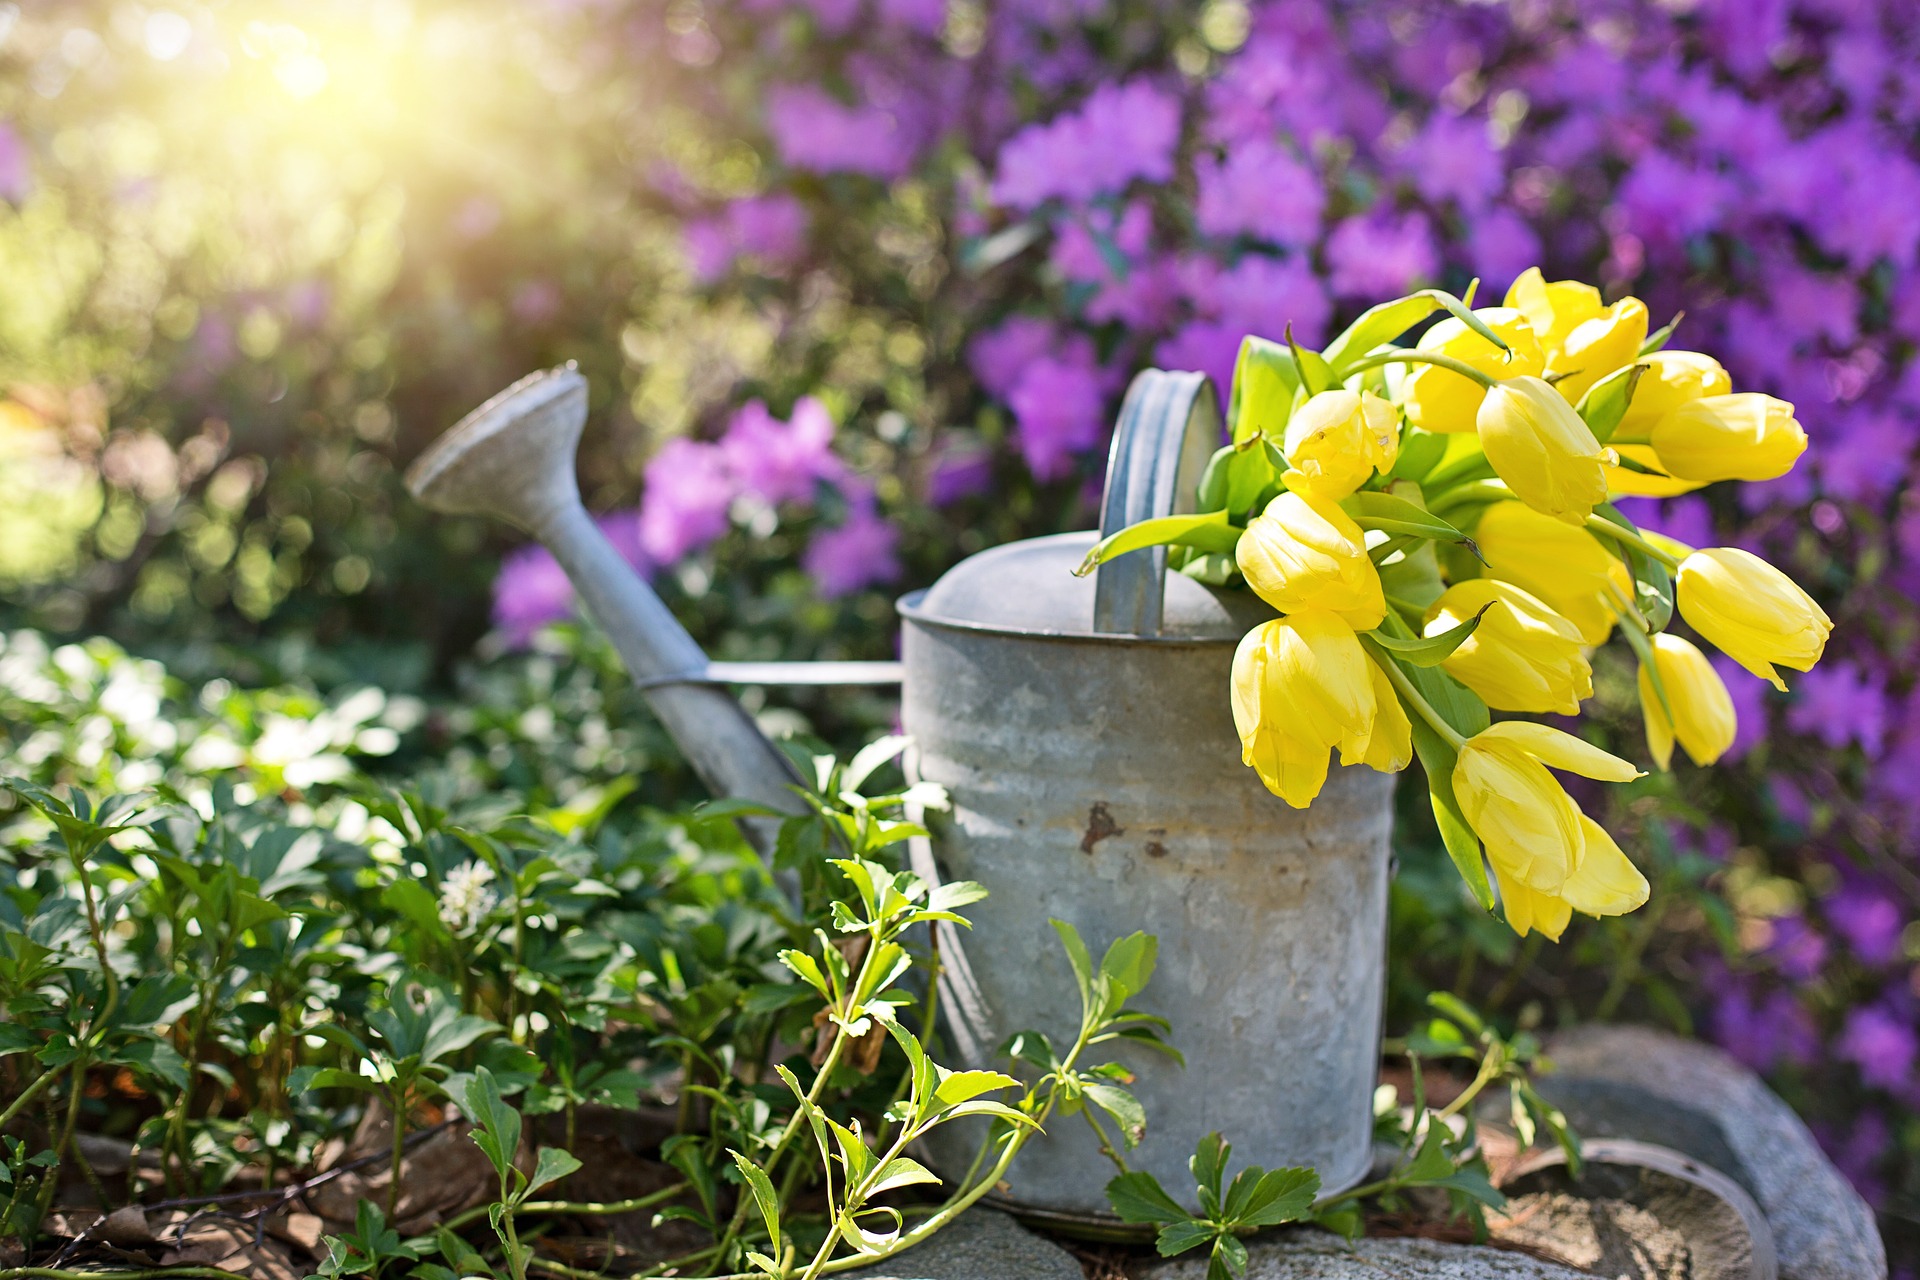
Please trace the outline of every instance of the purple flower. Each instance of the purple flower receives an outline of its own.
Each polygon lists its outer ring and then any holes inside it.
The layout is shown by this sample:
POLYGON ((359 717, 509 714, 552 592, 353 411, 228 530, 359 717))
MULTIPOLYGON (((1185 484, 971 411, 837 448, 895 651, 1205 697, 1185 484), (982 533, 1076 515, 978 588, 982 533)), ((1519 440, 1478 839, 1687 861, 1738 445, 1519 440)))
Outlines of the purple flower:
POLYGON ((1920 1039, 1912 1026, 1882 1003, 1854 1009, 1848 1016, 1836 1051, 1839 1057, 1856 1065, 1867 1084, 1891 1090, 1910 1088, 1916 1055, 1920 1053, 1920 1039))
POLYGON ((728 528, 728 512, 736 491, 720 445, 680 438, 668 442, 646 466, 644 495, 638 530, 639 546, 651 562, 669 566, 720 537, 728 528))
POLYGON ((1157 366, 1169 370, 1192 370, 1207 374, 1223 404, 1231 386, 1231 379, 1239 348, 1247 331, 1242 325, 1212 320, 1202 320, 1189 323, 1155 347, 1154 361, 1157 366))
POLYGON ((1288 247, 1310 245, 1318 236, 1326 196, 1316 173, 1286 150, 1270 141, 1255 140, 1232 149, 1224 158, 1204 157, 1196 163, 1197 193, 1195 220, 1204 235, 1224 237, 1247 235, 1288 247))
POLYGON ((1487 296, 1492 297, 1528 268, 1540 262, 1545 254, 1540 239, 1530 224, 1518 213, 1504 206, 1494 205, 1473 218, 1468 227, 1468 266, 1495 288, 1487 289, 1487 296))
POLYGON ((1722 757, 1723 761, 1731 762, 1742 758, 1756 745, 1765 740, 1768 727, 1767 712, 1769 685, 1740 666, 1724 654, 1714 653, 1709 661, 1728 689, 1736 714, 1736 731, 1734 741, 1722 757))
POLYGON ((853 496, 846 520, 838 526, 815 533, 802 557, 802 565, 824 598, 837 598, 871 586, 896 580, 902 571, 897 552, 899 529, 876 513, 870 490, 853 496))
POLYGON ((879 10, 882 21, 928 36, 939 35, 947 20, 945 0, 880 0, 879 10))
POLYGON ((1828 944, 1824 936, 1808 927, 1803 917, 1791 914, 1771 921, 1771 937, 1764 952, 1784 977, 1795 982, 1806 982, 1818 975, 1827 958, 1828 944))
POLYGON ((1037 316, 1016 313, 997 327, 977 333, 968 346, 969 366, 983 387, 997 399, 1006 400, 1028 366, 1041 356, 1061 345, 1061 337, 1050 322, 1037 316))
POLYGON ((1017 443, 1035 478, 1044 481, 1060 479, 1070 468, 1074 457, 1098 445, 1106 432, 1106 397, 1098 371, 1089 363, 1047 355, 1030 362, 1006 398, 1015 418, 1017 443))
POLYGON ((985 493, 991 485, 993 470, 993 452, 984 442, 971 435, 961 437, 956 433, 951 433, 939 444, 939 453, 929 473, 926 486, 927 500, 936 507, 943 507, 957 501, 985 493))
POLYGON ((568 617, 572 613, 573 586, 552 555, 544 546, 533 544, 513 550, 503 560, 493 586, 492 621, 511 649, 524 648, 541 627, 568 617))
POLYGON ((1435 278, 1440 266, 1428 219, 1416 210, 1397 215, 1382 209, 1372 213, 1350 217, 1337 224, 1325 246, 1331 292, 1342 297, 1363 297, 1370 300, 1399 294, 1435 278))
POLYGON ((845 470, 831 450, 835 427, 823 404, 811 396, 796 401, 789 423, 773 418, 762 401, 751 401, 734 414, 719 445, 724 463, 740 490, 770 504, 811 501, 817 482, 838 480, 845 470))
POLYGON ((782 160, 792 167, 823 172, 851 172, 888 180, 900 176, 909 169, 915 148, 898 116, 872 104, 846 105, 815 87, 788 84, 769 91, 767 126, 782 160))
POLYGON ((1769 1072, 1783 1060, 1798 1064, 1813 1061, 1819 1042, 1818 1031, 1806 1010, 1786 991, 1775 991, 1757 1003, 1745 988, 1734 985, 1723 992, 1714 1005, 1709 1022, 1712 1038, 1727 1052, 1756 1071, 1769 1072))
POLYGON ((1865 883, 1853 883, 1822 902, 1822 911, 1830 925, 1843 937, 1856 957, 1869 966, 1887 966, 1901 959, 1905 923, 1900 907, 1888 893, 1865 883))
POLYGON ((19 133, 9 124, 0 121, 0 199, 18 203, 31 192, 33 186, 29 151, 19 133))
POLYGON ((1876 502, 1901 485, 1903 479, 1900 467, 1912 450, 1915 433, 1913 426, 1884 411, 1849 416, 1845 429, 1837 438, 1821 441, 1813 453, 1823 491, 1834 497, 1858 502, 1876 502))
POLYGON ((1398 153, 1397 164, 1426 199, 1437 203, 1453 199, 1464 213, 1475 214, 1503 189, 1504 167, 1489 138, 1487 123, 1436 110, 1419 133, 1398 153))
POLYGON ((1171 178, 1180 129, 1180 100, 1144 79, 1099 87, 1080 108, 1018 132, 1001 149, 991 196, 999 204, 1027 210, 1054 198, 1081 202, 1120 191, 1131 181, 1165 182, 1171 178))
POLYGON ((809 217, 805 208, 794 196, 781 193, 737 200, 728 206, 726 217, 727 228, 733 243, 743 252, 772 265, 786 265, 798 259, 804 250, 809 227, 809 217))
POLYGON ((1889 715, 1884 675, 1864 672, 1857 663, 1850 660, 1823 664, 1799 678, 1796 700, 1787 713, 1787 724, 1795 731, 1815 736, 1832 750, 1838 750, 1857 742, 1870 760, 1883 753, 1889 715))
POLYGON ((1639 527, 1659 533, 1693 547, 1712 546, 1716 538, 1711 510, 1703 499, 1696 495, 1688 495, 1663 501, 1646 498, 1622 498, 1616 504, 1619 510, 1630 517, 1639 527))
POLYGON ((1732 196, 1723 177, 1715 171, 1692 167, 1664 151, 1651 150, 1643 154, 1617 190, 1616 207, 1627 229, 1647 244, 1670 251, 1715 227, 1732 196))

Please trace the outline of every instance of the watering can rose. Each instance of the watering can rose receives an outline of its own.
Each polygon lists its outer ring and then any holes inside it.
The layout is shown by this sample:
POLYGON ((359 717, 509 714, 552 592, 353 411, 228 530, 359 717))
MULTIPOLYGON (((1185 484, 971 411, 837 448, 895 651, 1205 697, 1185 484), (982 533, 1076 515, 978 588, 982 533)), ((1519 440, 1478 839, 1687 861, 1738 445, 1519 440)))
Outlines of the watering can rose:
POLYGON ((1623 785, 1643 775, 1634 765, 1573 735, 1519 718, 1490 724, 1490 713, 1576 716, 1595 691, 1591 650, 1618 635, 1633 653, 1649 758, 1664 771, 1677 744, 1696 765, 1712 765, 1736 739, 1738 702, 1699 645, 1667 629, 1678 620, 1754 675, 1786 688, 1778 668, 1809 671, 1822 657, 1832 621, 1788 576, 1745 549, 1688 547, 1638 528, 1609 502, 1617 494, 1676 494, 1717 482, 1774 479, 1792 470, 1808 441, 1790 403, 1737 387, 1711 354, 1664 348, 1679 319, 1651 334, 1647 306, 1631 296, 1610 303, 1583 281, 1549 281, 1536 268, 1520 275, 1498 306, 1476 309, 1435 289, 1374 306, 1319 354, 1250 337, 1237 367, 1234 403, 1262 405, 1259 415, 1236 415, 1234 438, 1208 466, 1201 513, 1165 521, 1165 537, 1141 531, 1124 545, 1184 544, 1175 564, 1217 586, 1241 580, 1282 616, 1248 631, 1234 660, 1230 696, 1244 761, 1287 804, 1304 808, 1322 791, 1335 749, 1343 762, 1400 770, 1418 746, 1443 841, 1476 897, 1520 932, 1559 938, 1574 914, 1620 915, 1645 903, 1649 884, 1625 851, 1565 793, 1551 768, 1623 785), (1411 347, 1397 341, 1436 312, 1444 312, 1411 347))

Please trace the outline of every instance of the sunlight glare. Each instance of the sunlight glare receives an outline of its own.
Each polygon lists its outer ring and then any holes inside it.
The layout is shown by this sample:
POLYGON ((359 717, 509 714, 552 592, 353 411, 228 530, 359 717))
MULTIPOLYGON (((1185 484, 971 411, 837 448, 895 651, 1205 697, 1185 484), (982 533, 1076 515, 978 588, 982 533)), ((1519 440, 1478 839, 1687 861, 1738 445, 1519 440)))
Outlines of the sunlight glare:
POLYGON ((145 47, 150 56, 159 61, 172 61, 185 51, 192 39, 193 29, 190 21, 182 15, 166 10, 158 10, 147 16, 144 26, 145 47))

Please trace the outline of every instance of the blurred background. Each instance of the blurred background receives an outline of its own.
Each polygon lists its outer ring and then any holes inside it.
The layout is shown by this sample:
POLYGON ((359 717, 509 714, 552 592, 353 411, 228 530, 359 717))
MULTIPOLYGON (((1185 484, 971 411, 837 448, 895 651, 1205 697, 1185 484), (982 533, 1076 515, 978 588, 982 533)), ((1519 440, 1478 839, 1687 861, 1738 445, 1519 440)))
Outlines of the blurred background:
MULTIPOLYGON (((580 465, 588 506, 719 658, 890 657, 894 597, 989 544, 1092 524, 1107 432, 1129 375, 1148 364, 1226 374, 1242 333, 1323 341, 1368 303, 1428 283, 1497 297, 1530 264, 1639 296, 1748 388, 1793 400, 1813 444, 1790 478, 1631 507, 1635 518, 1687 540, 1753 547, 1806 583, 1837 621, 1827 661, 1783 696, 1730 669, 1743 732, 1727 762, 1645 782, 1606 818, 1656 883, 1652 905, 1624 921, 1578 922, 1558 948, 1524 943, 1468 905, 1418 803, 1400 821, 1395 990, 1455 987, 1525 1026, 1603 1018, 1651 1020, 1709 1038, 1769 1075, 1881 1214, 1895 1258, 1920 1253, 1920 696, 1914 693, 1920 509, 1909 490, 1920 403, 1920 5, 1902 0, 1394 0, 1156 3, 1139 0, 230 0, 224 3, 45 0, 0 6, 0 726, 10 771, 103 785, 151 784, 191 745, 153 722, 225 724, 256 787, 315 785, 288 766, 334 750, 373 770, 467 754, 461 783, 561 804, 587 787, 635 777, 648 804, 696 794, 594 638, 573 625, 565 578, 501 527, 429 517, 401 489, 403 466, 466 410, 528 370, 575 359, 592 382, 595 411, 580 465), (283 743, 266 725, 352 704, 362 711, 283 743)), ((748 693, 769 723, 848 744, 891 721, 884 697, 748 693)), ((1598 669, 1592 731, 1638 755, 1631 668, 1598 669)))

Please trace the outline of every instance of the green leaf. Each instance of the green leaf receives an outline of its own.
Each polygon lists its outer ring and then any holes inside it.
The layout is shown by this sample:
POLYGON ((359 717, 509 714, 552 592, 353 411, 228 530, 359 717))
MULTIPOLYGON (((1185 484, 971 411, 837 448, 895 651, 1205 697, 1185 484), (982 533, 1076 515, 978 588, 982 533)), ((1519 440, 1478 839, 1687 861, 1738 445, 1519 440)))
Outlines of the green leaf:
POLYGON ((1150 1173, 1137 1170, 1120 1175, 1109 1182, 1105 1190, 1108 1203, 1123 1222, 1135 1224, 1156 1224, 1188 1221, 1192 1216, 1170 1196, 1150 1173))
POLYGON ((1003 1120, 1013 1124, 1038 1130, 1042 1127, 1032 1117, 1005 1104, 986 1099, 975 1099, 952 1108, 942 1114, 943 1121, 973 1116, 987 1116, 1003 1120))
POLYGON ((1492 1185, 1486 1173, 1480 1169, 1470 1167, 1461 1169, 1448 1177, 1435 1180, 1431 1185, 1462 1193, 1491 1208, 1499 1209, 1506 1204, 1506 1197, 1492 1185))
POLYGON ((1236 445, 1264 434, 1276 434, 1285 430, 1295 392, 1300 384, 1299 372, 1287 346, 1250 335, 1244 338, 1237 355, 1230 394, 1228 414, 1231 441, 1236 445))
POLYGON ((1209 552, 1230 553, 1236 548, 1242 531, 1230 524, 1225 509, 1196 514, 1159 517, 1139 522, 1098 541, 1074 571, 1076 577, 1085 577, 1101 564, 1125 554, 1154 546, 1172 544, 1196 547, 1209 552))
POLYGON ((1236 1280, 1245 1274, 1249 1261, 1246 1246, 1234 1235, 1223 1233, 1216 1235, 1209 1266, 1209 1280, 1236 1280))
POLYGON ((1204 1136, 1197 1145, 1195 1153, 1189 1162, 1189 1169, 1194 1177, 1203 1207, 1211 1214, 1218 1212, 1225 1165, 1231 1151, 1231 1146, 1217 1131, 1204 1136))
POLYGON ((519 1114, 505 1103, 492 1072, 481 1066, 466 1082, 460 1098, 461 1109, 475 1126, 469 1136, 487 1155, 503 1186, 508 1179, 519 1145, 522 1124, 519 1114))
MULTIPOLYGON (((1602 538, 1610 550, 1627 565, 1635 584, 1635 605, 1653 633, 1664 631, 1671 621, 1674 612, 1675 598, 1672 577, 1663 563, 1632 546, 1610 538, 1602 538)), ((1609 502, 1595 508, 1594 514, 1630 532, 1639 533, 1638 526, 1609 502)))
POLYGON ((1226 1217, 1240 1225, 1250 1227, 1263 1227, 1297 1220, 1310 1212, 1321 1185, 1320 1176, 1312 1168, 1292 1167, 1266 1171, 1251 1166, 1237 1176, 1229 1191, 1225 1208, 1226 1217))
POLYGON ((1163 1257, 1171 1257, 1211 1243, 1219 1235, 1219 1229, 1207 1222, 1184 1217, 1181 1221, 1168 1224, 1158 1232, 1155 1243, 1157 1252, 1163 1257))
POLYGON ((935 912, 950 912, 957 908, 985 899, 989 896, 989 891, 981 884, 971 881, 957 881, 944 883, 933 889, 928 897, 927 910, 935 912))
POLYGON ((781 1251, 780 1215, 778 1197, 769 1177, 759 1166, 737 1151, 729 1150, 728 1154, 749 1186, 767 1231, 773 1254, 778 1255, 781 1251))
POLYGON ((1156 965, 1157 953, 1157 937, 1137 931, 1112 942, 1102 960, 1099 972, 1108 980, 1110 997, 1112 1005, 1123 1005, 1128 998, 1144 989, 1150 981, 1156 965))
POLYGON ((1437 466, 1448 450, 1450 437, 1446 434, 1427 431, 1417 427, 1409 426, 1404 429, 1401 446, 1390 474, 1391 478, 1421 481, 1437 466))
POLYGON ((1455 1170, 1454 1162, 1445 1145, 1450 1136, 1444 1124, 1436 1120, 1431 1120, 1421 1145, 1413 1160, 1400 1177, 1407 1185, 1424 1185, 1433 1183, 1452 1175, 1455 1170))
POLYGON ((1230 469, 1235 450, 1232 445, 1226 445, 1215 451, 1204 470, 1198 487, 1196 506, 1198 510, 1206 511, 1228 508, 1228 489, 1230 469))
POLYGON ((1478 611, 1474 616, 1439 634, 1414 640, 1402 639, 1376 631, 1369 634, 1374 642, 1403 660, 1418 667, 1435 667, 1452 654, 1475 632, 1488 610, 1494 606, 1489 604, 1478 611))
POLYGON ((1599 443, 1604 444, 1609 441, 1626 413, 1637 385, 1649 366, 1638 363, 1624 367, 1594 383, 1582 397, 1576 409, 1599 443))
POLYGON ((1477 1037, 1486 1030, 1486 1023, 1479 1013, 1459 997, 1449 992, 1437 991, 1429 993, 1427 1000, 1428 1005, 1460 1026, 1467 1034, 1477 1037))
MULTIPOLYGON (((1326 359, 1318 353, 1301 347, 1294 341, 1290 323, 1286 328, 1284 337, 1301 378, 1301 389, 1308 397, 1338 386, 1340 381, 1326 359)), ((1295 399, 1300 399, 1297 391, 1295 399)))
POLYGON ((565 1149, 542 1147, 537 1150, 535 1169, 524 1192, 529 1194, 571 1175, 582 1167, 582 1162, 565 1149))
POLYGON ((778 953, 781 963, 831 1002, 833 997, 827 978, 812 956, 794 949, 787 949, 778 953))
POLYGON ((1237 450, 1229 465, 1227 507, 1229 515, 1244 516, 1261 504, 1264 495, 1276 488, 1279 471, 1265 447, 1252 447, 1264 438, 1256 436, 1237 450))
POLYGON ((1147 1119, 1144 1107, 1130 1091, 1113 1084, 1098 1082, 1086 1082, 1083 1087, 1085 1099, 1111 1116, 1118 1127, 1121 1140, 1127 1151, 1135 1148, 1145 1135, 1147 1119))
POLYGON ((934 1091, 934 1097, 943 1106, 957 1106, 987 1093, 1006 1088, 1018 1087, 1021 1082, 1017 1079, 999 1072, 983 1070, 954 1071, 944 1075, 934 1091))
POLYGON ((1431 539, 1463 546, 1478 559, 1478 547, 1469 536, 1451 524, 1406 499, 1378 491, 1354 493, 1338 504, 1361 528, 1431 539))
POLYGON ((1643 343, 1638 353, 1639 356, 1644 356, 1663 350, 1684 318, 1686 313, 1682 311, 1677 313, 1668 324, 1650 334, 1643 343))
POLYGON ((879 1170, 866 1190, 866 1196, 873 1197, 887 1191, 910 1185, 940 1185, 942 1181, 938 1176, 914 1160, 904 1157, 896 1157, 879 1170))
POLYGON ((1377 348, 1397 338, 1437 309, 1444 309, 1500 349, 1508 349, 1506 343, 1461 299, 1441 290, 1430 289, 1374 306, 1362 314, 1326 348, 1326 358, 1338 371, 1361 359, 1377 348))
POLYGON ((1090 954, 1077 930, 1069 923, 1056 919, 1050 919, 1050 923, 1056 932, 1067 955, 1076 978, 1080 995, 1083 1005, 1090 1003, 1093 968, 1090 954))
POLYGON ((287 1085, 288 1093, 294 1095, 320 1089, 346 1088, 364 1092, 374 1092, 378 1090, 378 1083, 366 1077, 336 1068, 299 1067, 289 1074, 287 1085))
POLYGON ((1316 1224, 1327 1230, 1350 1240, 1358 1239, 1364 1231, 1364 1220, 1360 1204, 1354 1200, 1343 1200, 1328 1208, 1315 1213, 1312 1220, 1316 1224))

